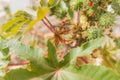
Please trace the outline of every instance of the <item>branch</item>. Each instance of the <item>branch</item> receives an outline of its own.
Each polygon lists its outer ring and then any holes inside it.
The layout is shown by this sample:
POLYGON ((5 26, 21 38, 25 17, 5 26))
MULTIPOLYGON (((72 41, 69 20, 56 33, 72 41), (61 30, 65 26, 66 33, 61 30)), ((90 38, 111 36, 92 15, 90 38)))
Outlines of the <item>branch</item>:
POLYGON ((49 30, 55 34, 56 34, 56 31, 50 26, 42 19, 42 21, 46 26, 49 30))
POLYGON ((26 65, 30 63, 29 61, 22 61, 24 62, 13 63, 9 63, 8 66, 17 66, 26 65))
POLYGON ((46 18, 48 17, 45 17, 45 20, 48 22, 51 27, 53 27, 52 23, 46 18))
POLYGON ((78 10, 77 13, 77 25, 79 25, 80 21, 80 10, 78 10))
POLYGON ((45 17, 45 20, 49 23, 47 24, 43 19, 42 21, 48 28, 49 29, 57 36, 58 36, 60 42, 64 44, 65 48, 64 52, 67 52, 68 48, 67 43, 66 45, 65 41, 57 32, 53 27, 52 23, 46 18, 48 17, 45 17), (48 26, 48 24, 49 24, 49 25, 48 26))

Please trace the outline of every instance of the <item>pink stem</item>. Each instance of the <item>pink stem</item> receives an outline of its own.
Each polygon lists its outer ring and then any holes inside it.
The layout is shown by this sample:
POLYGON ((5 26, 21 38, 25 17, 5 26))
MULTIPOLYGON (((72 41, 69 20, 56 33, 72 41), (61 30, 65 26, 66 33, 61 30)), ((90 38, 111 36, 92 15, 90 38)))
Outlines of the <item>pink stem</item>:
POLYGON ((51 32, 56 33, 56 31, 50 26, 43 20, 42 21, 51 32))
POLYGON ((77 25, 79 25, 80 19, 80 10, 78 10, 77 13, 77 25))
POLYGON ((9 63, 8 66, 15 66, 26 65, 30 63, 29 61, 22 61, 24 62, 13 63, 9 63))
POLYGON ((62 42, 66 48, 65 49, 65 53, 68 49, 68 47, 62 38, 61 38, 53 27, 52 23, 46 18, 48 17, 45 17, 45 20, 50 24, 48 25, 43 19, 42 21, 50 30, 60 38, 60 42, 62 42), (49 25, 50 25, 50 26, 49 27, 49 25))
POLYGON ((52 23, 46 18, 48 17, 45 17, 46 21, 50 24, 51 27, 53 27, 52 23))

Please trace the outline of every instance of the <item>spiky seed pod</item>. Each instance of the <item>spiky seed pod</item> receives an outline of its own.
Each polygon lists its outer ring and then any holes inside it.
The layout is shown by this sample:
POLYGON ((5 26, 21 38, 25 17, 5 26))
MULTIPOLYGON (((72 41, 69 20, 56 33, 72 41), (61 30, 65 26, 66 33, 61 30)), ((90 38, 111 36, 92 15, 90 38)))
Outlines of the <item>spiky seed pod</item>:
POLYGON ((89 16, 91 16, 91 14, 94 14, 94 9, 91 8, 87 10, 88 17, 89 16))
POLYGON ((114 24, 115 18, 115 16, 113 14, 109 13, 104 13, 106 14, 102 14, 99 19, 99 25, 103 27, 110 27, 114 24))
POLYGON ((87 30, 87 35, 88 39, 95 39, 101 37, 102 37, 103 33, 103 30, 100 28, 98 28, 93 26, 91 27, 87 30))

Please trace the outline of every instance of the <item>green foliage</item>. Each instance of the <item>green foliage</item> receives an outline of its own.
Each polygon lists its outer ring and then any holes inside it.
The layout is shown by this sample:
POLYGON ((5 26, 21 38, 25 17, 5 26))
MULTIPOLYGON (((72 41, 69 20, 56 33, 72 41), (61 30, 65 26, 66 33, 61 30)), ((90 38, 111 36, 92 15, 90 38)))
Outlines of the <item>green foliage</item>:
MULTIPOLYGON (((65 80, 63 79, 70 80, 75 80, 73 79, 80 80, 78 79, 87 80, 92 79, 103 80, 105 78, 107 80, 112 79, 119 80, 119 77, 114 73, 110 70, 105 68, 106 67, 99 67, 90 65, 86 65, 79 67, 81 68, 76 68, 75 66, 71 65, 68 66, 67 64, 69 64, 69 61, 65 62, 66 65, 58 67, 60 66, 58 65, 62 65, 61 62, 56 62, 57 56, 55 56, 56 53, 55 48, 49 40, 48 43, 48 57, 46 58, 44 57, 42 51, 41 53, 41 49, 37 48, 33 48, 15 41, 14 40, 14 44, 12 40, 12 44, 11 42, 7 43, 10 48, 20 56, 25 58, 29 60, 30 62, 31 69, 30 71, 27 69, 15 69, 8 72, 7 73, 5 77, 4 75, 5 80, 22 80, 20 79, 27 80, 51 80, 60 80, 58 79, 65 80), (101 77, 103 74, 107 76, 104 77, 101 77), (90 72, 88 76, 88 71, 90 72), (54 57, 53 55, 54 53, 54 57), (55 66, 57 67, 54 67, 55 66)), ((87 55, 96 48, 100 46, 98 45, 92 47, 92 45, 98 43, 99 41, 100 40, 100 44, 102 39, 95 39, 97 40, 90 41, 90 42, 83 45, 79 48, 77 48, 73 50, 67 55, 65 56, 71 56, 70 61, 74 59, 75 60, 80 53, 82 57, 86 52, 87 54, 87 55), (72 59, 73 55, 74 57, 73 59, 72 59), (74 56, 75 54, 76 56, 74 56)), ((68 60, 68 57, 64 57, 64 61, 68 60)))
POLYGON ((66 4, 63 0, 60 0, 60 1, 56 6, 51 8, 51 15, 55 15, 59 18, 64 18, 66 16, 68 9, 67 5, 66 4))
POLYGON ((93 8, 89 8, 87 11, 87 14, 90 15, 95 13, 95 10, 93 8))
POLYGON ((2 55, 6 55, 5 56, 9 54, 9 48, 7 47, 8 48, 4 48, 0 51, 4 54, 2 55))
POLYGON ((23 17, 27 19, 32 19, 32 16, 30 15, 28 15, 30 14, 24 11, 17 11, 14 15, 14 17, 23 17))
MULTIPOLYGON (((9 61, 10 60, 6 58, 10 56, 6 55, 4 55, 5 53, 5 51, 2 55, 0 52, 0 80, 1 80, 1 78, 7 73, 5 72, 7 65, 8 67, 9 61)), ((7 53, 6 52, 6 54, 7 54, 7 53)))
MULTIPOLYGON (((22 58, 26 59, 30 61, 30 64, 27 66, 30 66, 30 69, 26 68, 22 69, 23 68, 11 70, 8 72, 7 72, 5 76, 4 75, 5 80, 20 80, 22 78, 24 80, 38 80, 42 79, 44 80, 48 80, 52 79, 59 80, 59 77, 62 80, 67 79, 71 80, 78 79, 78 80, 82 78, 84 80, 89 80, 89 78, 94 79, 102 80, 102 78, 99 78, 98 75, 102 75, 107 72, 111 75, 112 78, 117 80, 118 76, 117 75, 113 73, 109 70, 105 68, 94 66, 89 65, 83 66, 79 67, 81 68, 76 68, 74 64, 74 62, 78 56, 88 55, 92 53, 93 50, 98 48, 99 46, 100 48, 100 44, 103 40, 103 38, 98 38, 100 39, 96 39, 82 45, 81 47, 70 50, 70 52, 66 55, 62 61, 58 61, 58 59, 54 45, 49 41, 47 42, 48 50, 48 57, 44 57, 43 51, 39 48, 31 47, 27 45, 22 44, 19 42, 15 40, 13 41, 9 41, 7 40, 0 44, 2 45, 4 44, 5 46, 10 48, 10 50, 18 55, 22 58), (87 71, 89 71, 93 68, 96 68, 95 71, 91 72, 91 75, 87 75, 87 71), (96 74, 96 76, 92 77, 92 75, 96 74), (88 77, 88 78, 81 76, 83 75, 88 77), (97 73, 96 72, 96 71, 101 71, 97 73), (62 75, 64 75, 64 79, 62 76, 62 75), (98 44, 99 45, 94 45, 94 44, 98 44), (84 75, 83 73, 84 70, 84 75), (71 75, 74 74, 76 75, 71 75), (78 75, 80 76, 77 76, 78 75)), ((106 75, 106 80, 109 80, 110 77, 106 75)), ((5 47, 3 46, 1 46, 1 49, 5 47)))
POLYGON ((25 31, 26 27, 25 25, 27 25, 32 19, 32 18, 27 12, 23 11, 19 11, 15 13, 15 15, 4 24, 3 23, 2 29, 2 33, 4 34, 0 35, 4 38, 10 37, 16 35, 17 34, 25 31))
POLYGON ((74 17, 74 13, 71 9, 70 2, 68 1, 60 0, 58 4, 55 6, 51 8, 51 15, 55 15, 59 18, 62 19, 66 17, 67 14, 67 12, 72 19, 74 17))
POLYGON ((115 41, 118 48, 120 48, 120 39, 116 39, 115 41))
POLYGON ((26 33, 31 30, 32 30, 35 24, 44 18, 45 18, 45 17, 49 11, 49 8, 47 7, 43 7, 43 8, 39 6, 37 12, 37 18, 36 19, 31 21, 28 26, 27 29, 23 32, 26 33))
POLYGON ((47 44, 48 48, 48 58, 52 65, 54 65, 55 68, 57 68, 58 64, 58 59, 55 47, 54 46, 50 41, 49 39, 47 44))
POLYGON ((96 38, 98 39, 91 40, 88 42, 82 45, 81 47, 75 48, 69 51, 71 52, 67 55, 71 54, 70 59, 72 59, 71 62, 73 62, 72 65, 74 63, 75 65, 74 61, 75 61, 77 56, 85 56, 90 55, 93 51, 94 50, 100 47, 102 45, 99 43, 102 43, 104 39, 105 38, 96 38))
POLYGON ((5 6, 4 9, 6 13, 10 16, 11 16, 11 12, 9 6, 5 6))
POLYGON ((78 9, 82 8, 83 4, 82 0, 71 0, 70 5, 71 3, 71 5, 74 9, 75 10, 80 10, 78 9))
POLYGON ((93 2, 97 3, 101 0, 90 0, 93 2))
POLYGON ((40 0, 40 4, 43 8, 45 6, 52 7, 56 6, 59 2, 61 0, 40 0))
POLYGON ((120 15, 120 9, 119 11, 120 5, 120 0, 114 0, 112 4, 112 8, 113 8, 116 14, 120 15))
POLYGON ((58 4, 60 0, 49 0, 48 5, 48 6, 52 7, 58 4))
POLYGON ((37 16, 38 19, 40 20, 44 18, 48 12, 49 10, 49 8, 47 7, 41 8, 43 7, 38 7, 37 16))
POLYGON ((118 62, 117 60, 116 67, 119 73, 120 71, 120 59, 118 62))
POLYGON ((104 80, 104 79, 108 80, 112 79, 110 80, 119 80, 119 78, 116 74, 112 73, 112 71, 108 69, 104 68, 106 67, 101 67, 89 65, 86 65, 82 66, 79 68, 78 69, 73 66, 71 66, 67 68, 61 69, 58 71, 54 72, 54 70, 52 73, 52 71, 48 73, 45 73, 43 77, 43 75, 39 75, 38 77, 34 78, 29 78, 31 77, 36 74, 29 74, 31 73, 23 69, 13 70, 10 72, 8 74, 6 78, 6 80, 14 80, 18 79, 16 80, 21 80, 21 78, 24 80, 31 80, 29 79, 34 80, 65 80, 63 79, 68 80, 76 80, 74 79, 78 80, 80 79, 84 80, 88 80, 92 79, 95 80, 93 79, 97 80, 95 79, 100 80, 104 80), (16 74, 14 75, 9 75, 11 74, 16 74), (26 76, 23 74, 27 74, 26 76), (90 72, 89 74, 87 73, 90 72), (102 76, 105 75, 104 77, 102 76))
POLYGON ((28 12, 23 11, 19 11, 15 13, 13 17, 4 24, 3 23, 2 30, 3 34, 1 36, 4 38, 6 38, 17 35, 18 33, 22 33, 23 34, 27 32, 33 28, 34 24, 41 20, 42 19, 46 16, 49 10, 49 8, 47 7, 41 8, 43 7, 39 7, 38 10, 37 15, 37 19, 33 20, 32 21, 32 16, 27 13, 28 12))

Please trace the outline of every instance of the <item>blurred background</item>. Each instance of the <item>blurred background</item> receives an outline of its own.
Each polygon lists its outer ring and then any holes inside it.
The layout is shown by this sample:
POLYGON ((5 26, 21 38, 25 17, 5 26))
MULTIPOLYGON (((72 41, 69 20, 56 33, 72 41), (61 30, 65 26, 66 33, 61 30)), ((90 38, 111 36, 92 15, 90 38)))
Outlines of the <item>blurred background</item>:
POLYGON ((17 0, 0 0, 0 24, 1 26, 3 22, 4 24, 4 20, 5 22, 7 18, 11 15, 15 13, 16 11, 21 10, 26 10, 30 13, 34 15, 34 12, 31 10, 36 8, 35 7, 40 3, 38 1, 40 0, 23 0, 25 1, 17 0))

